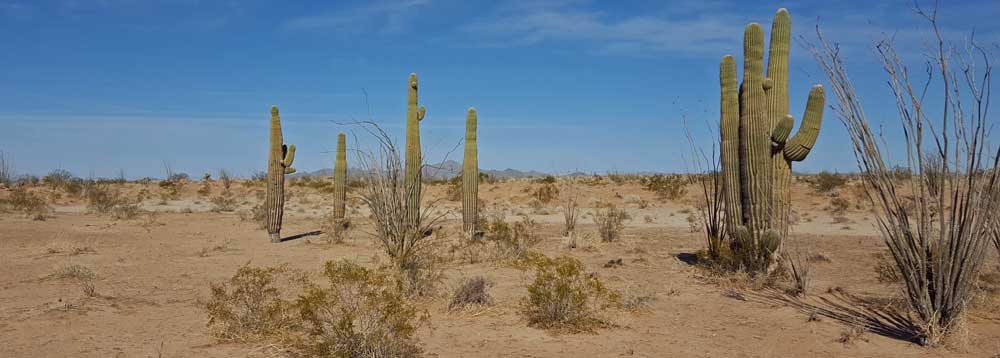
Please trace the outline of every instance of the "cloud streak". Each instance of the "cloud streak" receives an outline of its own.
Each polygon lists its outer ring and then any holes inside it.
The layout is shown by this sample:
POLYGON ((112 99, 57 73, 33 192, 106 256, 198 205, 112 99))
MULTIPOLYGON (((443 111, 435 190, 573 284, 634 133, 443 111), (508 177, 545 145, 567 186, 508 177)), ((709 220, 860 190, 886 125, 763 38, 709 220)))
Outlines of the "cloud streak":
POLYGON ((306 16, 290 19, 283 24, 284 28, 288 30, 312 31, 323 30, 328 30, 353 33, 365 32, 374 30, 383 33, 402 33, 409 29, 417 9, 429 6, 432 0, 388 0, 368 5, 320 15, 306 16))

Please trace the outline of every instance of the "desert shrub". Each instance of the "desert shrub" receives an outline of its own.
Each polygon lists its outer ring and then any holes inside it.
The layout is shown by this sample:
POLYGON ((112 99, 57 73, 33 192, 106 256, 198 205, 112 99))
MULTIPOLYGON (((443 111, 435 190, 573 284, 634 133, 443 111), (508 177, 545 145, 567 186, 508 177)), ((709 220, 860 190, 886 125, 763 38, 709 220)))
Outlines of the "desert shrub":
POLYGON ((908 185, 898 182, 896 172, 886 163, 892 148, 885 144, 881 128, 872 129, 837 49, 820 38, 820 48, 813 48, 813 53, 827 74, 837 99, 834 109, 847 129, 868 197, 873 201, 875 219, 897 270, 913 317, 913 334, 920 343, 937 345, 956 327, 974 293, 974 282, 981 269, 996 222, 992 216, 1000 207, 1000 187, 996 183, 1000 178, 1000 169, 993 160, 1000 154, 988 145, 991 122, 989 110, 992 57, 976 44, 955 46, 969 51, 952 51, 952 45, 944 40, 937 22, 937 8, 929 14, 918 7, 916 11, 927 20, 937 40, 927 55, 926 70, 940 75, 918 84, 911 83, 906 63, 889 40, 879 42, 876 47, 898 110, 899 126, 895 132, 902 133, 904 152, 912 183, 926 183, 937 180, 938 190, 934 194, 923 185, 913 186, 914 202, 911 208, 900 194, 908 185), (953 159, 958 162, 928 171, 923 162, 930 156, 936 156, 943 164, 953 159), (953 139, 954 145, 940 145, 953 139), (979 110, 964 111, 960 108, 975 108, 979 110), (940 105, 944 110, 932 109, 940 105))
POLYGON ((426 322, 426 317, 400 292, 392 277, 384 272, 367 269, 356 264, 345 262, 327 262, 324 272, 327 286, 311 285, 295 304, 304 325, 303 334, 296 345, 306 357, 418 357, 423 354, 414 333, 426 322))
POLYGON ((211 181, 207 180, 203 180, 201 186, 196 193, 200 196, 205 197, 210 195, 212 190, 211 181))
POLYGON ((263 229, 266 227, 267 213, 266 209, 262 203, 258 203, 252 207, 249 211, 240 211, 240 217, 241 221, 248 221, 254 223, 258 229, 263 229))
POLYGON ((656 194, 662 200, 676 200, 682 197, 686 192, 686 187, 687 181, 682 175, 667 175, 657 174, 655 175, 643 177, 640 182, 648 190, 656 194))
POLYGON ((60 189, 64 187, 69 182, 73 181, 74 177, 72 173, 64 169, 55 169, 42 178, 42 181, 53 190, 60 189))
POLYGON ((520 220, 513 223, 508 223, 503 215, 498 213, 498 214, 489 215, 482 228, 486 241, 492 243, 496 260, 515 259, 523 258, 529 249, 540 243, 540 239, 534 232, 538 225, 527 216, 522 216, 520 220))
POLYGON ((488 280, 481 276, 477 276, 463 280, 459 287, 453 294, 450 302, 448 306, 448 310, 456 310, 464 308, 471 305, 484 306, 492 303, 492 298, 489 293, 489 289, 492 285, 488 280))
POLYGON ((9 196, 6 200, 0 200, 0 206, 3 206, 10 210, 21 213, 35 220, 45 220, 48 215, 53 211, 52 207, 48 205, 44 198, 34 193, 29 191, 24 186, 19 186, 12 190, 9 196))
POLYGON ((87 209, 93 213, 109 215, 116 219, 131 219, 137 216, 141 211, 140 199, 134 200, 130 199, 117 190, 112 190, 107 184, 95 183, 91 183, 86 191, 87 205, 87 209))
POLYGON ((624 230, 626 221, 630 220, 629 214, 623 209, 618 209, 612 206, 606 208, 597 210, 594 214, 593 219, 598 228, 602 241, 607 242, 613 242, 618 240, 622 231, 624 230))
POLYGON ((214 212, 231 212, 235 210, 237 205, 236 199, 229 190, 224 190, 219 196, 213 197, 210 201, 212 205, 210 210, 214 212))
POLYGON ((218 170, 218 175, 219 179, 223 185, 224 191, 230 190, 232 182, 232 176, 229 170, 223 168, 218 170))
POLYGON ((534 179, 533 181, 534 183, 543 184, 554 184, 558 181, 557 180, 554 176, 550 175, 548 175, 541 178, 534 179))
POLYGON ((844 186, 847 182, 847 177, 843 175, 826 171, 822 171, 813 178, 812 186, 818 193, 827 193, 844 186))
POLYGON ((595 276, 587 273, 581 263, 575 258, 564 256, 553 259, 543 258, 536 261, 535 278, 527 288, 529 295, 522 300, 522 312, 527 319, 529 326, 545 329, 555 329, 573 331, 589 331, 595 328, 608 325, 606 320, 600 317, 601 311, 619 302, 618 294, 610 290, 595 276))
POLYGON ((838 196, 833 197, 830 201, 832 212, 836 215, 843 215, 847 210, 850 206, 850 202, 842 197, 838 195, 838 196))
POLYGON ((276 282, 285 269, 281 267, 253 267, 246 265, 239 268, 234 276, 225 282, 211 285, 211 296, 205 306, 209 319, 208 324, 213 336, 225 341, 240 342, 248 342, 284 333, 294 322, 288 302, 283 299, 276 282))
POLYGON ((896 284, 901 282, 900 274, 892 257, 888 252, 878 252, 873 254, 873 258, 875 259, 874 271, 876 274, 877 280, 882 283, 892 284, 896 284))
POLYGON ((533 197, 542 203, 548 203, 558 198, 559 194, 559 188, 555 184, 551 183, 545 183, 536 189, 533 195, 533 197))

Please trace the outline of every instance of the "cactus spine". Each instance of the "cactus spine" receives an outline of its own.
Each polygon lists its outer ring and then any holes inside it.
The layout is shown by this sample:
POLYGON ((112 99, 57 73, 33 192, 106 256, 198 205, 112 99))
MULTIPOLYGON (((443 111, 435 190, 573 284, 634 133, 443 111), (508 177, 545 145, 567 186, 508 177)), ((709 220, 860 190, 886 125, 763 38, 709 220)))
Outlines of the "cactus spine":
POLYGON ((346 151, 346 140, 345 133, 338 133, 338 139, 336 157, 333 174, 334 178, 334 218, 337 222, 337 226, 340 227, 340 222, 345 218, 346 208, 346 184, 347 174, 346 151))
POLYGON ((410 73, 408 80, 408 87, 405 160, 405 176, 404 183, 406 187, 407 199, 407 208, 408 222, 416 226, 419 221, 420 215, 419 211, 421 190, 421 179, 422 163, 420 142, 419 123, 424 117, 426 108, 418 105, 418 79, 416 73, 410 73))
MULTIPOLYGON (((780 248, 780 239, 787 235, 790 197, 788 188, 791 176, 791 162, 805 159, 817 139, 824 105, 824 94, 822 86, 816 85, 811 89, 801 127, 794 137, 788 139, 795 121, 789 113, 788 90, 788 58, 790 38, 790 17, 786 9, 779 9, 774 18, 771 35, 766 78, 763 63, 763 32, 759 24, 753 22, 747 26, 744 35, 744 64, 742 84, 737 88, 735 60, 729 54, 723 57, 720 67, 721 105, 721 154, 726 214, 726 223, 735 242, 747 256, 743 264, 750 266, 749 261, 769 266, 771 258, 780 248)), ((754 270, 762 267, 747 267, 754 270)))
POLYGON ((475 108, 469 108, 467 114, 466 129, 465 148, 462 173, 462 178, 463 222, 463 229, 468 233, 475 233, 478 229, 478 188, 479 178, 477 140, 477 113, 475 108))
POLYGON ((271 106, 270 139, 268 162, 267 187, 265 201, 266 221, 265 225, 271 242, 281 242, 280 233, 283 215, 285 174, 290 174, 296 172, 292 165, 294 160, 295 150, 295 145, 285 146, 283 139, 278 106, 271 106))

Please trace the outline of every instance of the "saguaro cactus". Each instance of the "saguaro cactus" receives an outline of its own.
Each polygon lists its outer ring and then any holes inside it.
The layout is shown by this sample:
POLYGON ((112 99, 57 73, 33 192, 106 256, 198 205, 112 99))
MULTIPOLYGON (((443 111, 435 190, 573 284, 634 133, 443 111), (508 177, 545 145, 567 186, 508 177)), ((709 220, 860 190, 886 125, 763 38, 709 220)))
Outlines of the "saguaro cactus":
POLYGON ((478 229, 478 188, 479 178, 477 140, 477 113, 475 108, 469 108, 467 114, 466 129, 465 148, 462 173, 463 228, 467 233, 474 234, 478 229))
POLYGON ((283 139, 278 106, 271 106, 270 141, 268 159, 268 167, 267 188, 265 202, 266 221, 265 225, 271 242, 281 242, 280 233, 282 223, 284 199, 284 188, 285 174, 290 174, 296 172, 292 165, 294 160, 295 150, 295 145, 285 146, 283 139))
POLYGON ((334 212, 334 217, 337 227, 341 226, 341 221, 345 218, 346 208, 346 184, 347 174, 346 151, 346 135, 342 132, 338 134, 338 139, 336 157, 333 173, 334 179, 334 190, 333 194, 334 212))
POLYGON ((409 218, 408 222, 414 225, 419 222, 419 212, 421 189, 421 180, 422 162, 420 142, 419 122, 425 117, 425 108, 418 105, 418 79, 416 73, 410 73, 408 80, 408 91, 405 160, 405 175, 404 184, 408 193, 407 202, 407 214, 409 218))
POLYGON ((737 88, 735 59, 730 55, 723 56, 720 67, 721 101, 721 154, 727 224, 747 266, 769 265, 772 256, 779 250, 781 237, 787 236, 790 198, 788 188, 791 176, 791 162, 804 160, 815 143, 820 127, 824 102, 823 86, 815 85, 810 91, 805 113, 800 129, 792 138, 788 139, 795 121, 789 113, 788 90, 788 58, 790 38, 790 17, 786 9, 778 9, 773 21, 766 78, 763 65, 763 32, 759 24, 751 23, 746 28, 744 36, 744 67, 742 84, 737 88))

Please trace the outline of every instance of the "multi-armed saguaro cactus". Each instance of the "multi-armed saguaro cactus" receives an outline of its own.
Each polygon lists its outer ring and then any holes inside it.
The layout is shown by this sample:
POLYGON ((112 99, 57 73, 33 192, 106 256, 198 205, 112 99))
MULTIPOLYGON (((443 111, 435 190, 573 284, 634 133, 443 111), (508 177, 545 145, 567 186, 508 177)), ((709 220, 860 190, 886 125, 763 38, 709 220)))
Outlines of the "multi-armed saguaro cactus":
POLYGON ((342 222, 345 217, 346 201, 346 184, 347 174, 346 151, 346 139, 345 134, 341 132, 338 135, 336 158, 333 172, 334 180, 333 205, 334 203, 334 218, 336 227, 342 227, 342 222))
POLYGON ((769 265, 771 258, 780 247, 780 240, 787 234, 790 200, 788 187, 791 177, 791 162, 804 160, 818 137, 824 102, 823 86, 815 85, 810 91, 804 117, 800 129, 792 138, 788 138, 795 121, 789 113, 788 88, 788 60, 790 37, 790 17, 786 9, 779 9, 773 21, 766 76, 763 65, 763 32, 759 24, 753 22, 747 26, 744 36, 744 60, 743 83, 737 88, 735 60, 729 54, 723 57, 720 68, 721 98, 721 155, 726 213, 726 222, 745 260, 761 265, 769 265))
POLYGON ((426 108, 418 105, 418 79, 416 73, 410 73, 408 80, 408 90, 406 136, 405 161, 405 175, 404 184, 408 193, 407 202, 407 214, 409 218, 408 222, 415 225, 419 221, 420 215, 419 210, 420 204, 422 160, 420 142, 419 122, 424 118, 426 108))
POLYGON ((479 178, 477 140, 477 113, 475 108, 469 108, 467 114, 465 148, 462 174, 463 228, 467 233, 474 234, 478 229, 478 188, 479 178))
POLYGON ((284 199, 284 188, 285 174, 295 173, 295 169, 291 167, 294 160, 295 150, 295 145, 285 146, 283 139, 278 107, 272 105, 271 110, 270 135, 270 142, 268 158, 267 188, 265 202, 266 221, 265 225, 271 242, 281 242, 280 233, 282 223, 284 199))

